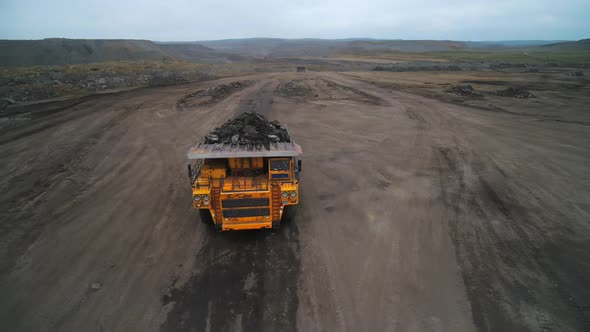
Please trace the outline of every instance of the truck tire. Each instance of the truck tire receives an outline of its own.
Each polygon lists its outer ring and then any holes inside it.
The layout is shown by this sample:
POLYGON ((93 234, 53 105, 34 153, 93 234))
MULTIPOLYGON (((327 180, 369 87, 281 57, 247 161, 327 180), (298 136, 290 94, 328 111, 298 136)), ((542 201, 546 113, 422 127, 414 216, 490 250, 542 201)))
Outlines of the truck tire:
POLYGON ((293 222, 295 218, 298 208, 299 205, 287 205, 289 206, 285 206, 285 209, 283 213, 282 220, 283 224, 285 222, 293 222))
POLYGON ((200 209, 199 211, 200 219, 202 223, 209 224, 213 223, 213 220, 210 211, 206 209, 200 209))

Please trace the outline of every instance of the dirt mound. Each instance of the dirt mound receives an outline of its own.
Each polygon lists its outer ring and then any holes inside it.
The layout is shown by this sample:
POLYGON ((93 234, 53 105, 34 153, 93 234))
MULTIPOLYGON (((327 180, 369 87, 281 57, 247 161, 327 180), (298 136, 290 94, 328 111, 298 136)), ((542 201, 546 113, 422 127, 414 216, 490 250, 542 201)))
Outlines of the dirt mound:
POLYGON ((510 87, 504 90, 496 90, 494 93, 499 96, 517 98, 530 98, 535 97, 532 93, 525 88, 519 87, 510 87))
POLYGON ((231 94, 246 87, 253 82, 248 80, 244 80, 242 81, 236 81, 226 84, 222 84, 209 88, 205 90, 200 90, 186 95, 177 102, 177 106, 206 106, 217 102, 231 94))
POLYGON ((313 90, 306 84, 302 82, 293 80, 286 83, 281 84, 277 89, 277 93, 283 96, 290 97, 305 97, 313 95, 313 90))
POLYGON ((462 71, 462 68, 456 65, 443 66, 436 65, 432 66, 395 66, 389 67, 377 66, 373 68, 373 71, 382 71, 403 72, 408 72, 431 71, 462 71))
POLYGON ((235 145, 245 145, 253 147, 263 146, 268 150, 271 143, 287 142, 291 141, 287 131, 278 121, 267 121, 264 116, 257 113, 246 112, 228 121, 205 137, 205 143, 210 144, 221 143, 235 145))
POLYGON ((453 86, 445 91, 445 92, 449 93, 453 93, 461 96, 465 96, 478 97, 483 95, 477 92, 476 92, 474 88, 470 85, 461 85, 457 86, 453 86))
POLYGON ((232 82, 228 84, 222 84, 206 90, 207 93, 211 98, 214 101, 218 100, 225 97, 233 92, 243 88, 249 85, 252 81, 243 80, 245 81, 238 81, 232 82))

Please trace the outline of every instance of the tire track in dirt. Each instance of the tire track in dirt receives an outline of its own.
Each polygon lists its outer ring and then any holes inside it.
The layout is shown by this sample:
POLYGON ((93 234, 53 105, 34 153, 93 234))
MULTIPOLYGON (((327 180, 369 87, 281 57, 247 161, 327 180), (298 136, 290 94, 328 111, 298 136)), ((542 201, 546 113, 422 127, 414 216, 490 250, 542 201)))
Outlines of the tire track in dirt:
MULTIPOLYGON (((169 294, 164 296, 162 300, 164 305, 172 305, 166 320, 161 327, 161 331, 186 331, 201 330, 224 331, 242 330, 249 331, 296 331, 295 324, 299 299, 297 289, 300 270, 299 232, 296 224, 286 217, 279 230, 271 230, 217 233, 207 219, 207 229, 206 240, 195 259, 197 269, 187 283, 177 288, 171 285, 169 294)), ((241 95, 237 108, 238 113, 255 111, 265 115, 269 114, 273 101, 273 94, 279 82, 275 80, 263 80, 241 95)))
POLYGON ((50 154, 49 159, 45 158, 37 161, 28 166, 30 170, 9 179, 2 187, 9 188, 19 188, 20 195, 14 195, 8 200, 3 201, 0 205, 0 216, 4 221, 0 229, 3 236, 0 237, 1 249, 0 273, 4 272, 13 267, 17 259, 22 253, 39 235, 45 227, 36 227, 43 216, 34 214, 32 206, 42 204, 41 200, 48 199, 43 197, 45 193, 51 192, 56 185, 65 180, 70 179, 75 173, 77 178, 83 182, 68 181, 67 185, 70 198, 75 197, 89 185, 87 180, 91 174, 91 169, 84 170, 85 176, 79 166, 96 144, 116 126, 122 121, 140 108, 141 104, 123 108, 120 112, 114 113, 103 123, 82 134, 84 138, 70 143, 65 149, 61 146, 60 151, 50 154))
POLYGON ((196 330, 229 331, 237 330, 254 331, 294 331, 298 304, 297 290, 299 271, 299 250, 297 225, 287 222, 278 230, 247 232, 218 233, 208 224, 207 240, 195 258, 197 271, 185 285, 178 289, 174 289, 162 299, 164 304, 173 303, 173 307, 162 327, 162 331, 192 331, 196 330))
POLYGON ((576 324, 580 330, 590 326, 582 305, 576 301, 574 295, 561 286, 567 281, 559 279, 553 272, 555 268, 549 264, 538 243, 548 243, 553 242, 543 234, 531 229, 533 223, 519 205, 515 195, 504 185, 497 183, 493 184, 489 179, 494 177, 493 173, 498 171, 497 179, 507 177, 504 171, 499 171, 494 163, 482 163, 477 156, 458 149, 449 150, 440 148, 439 153, 440 157, 441 187, 442 198, 455 213, 456 221, 450 223, 452 237, 455 243, 458 260, 462 263, 463 275, 472 307, 473 318, 481 331, 512 330, 529 330, 552 331, 556 329, 555 319, 567 320, 572 318, 560 317, 562 308, 550 313, 549 308, 560 305, 543 301, 544 296, 550 296, 560 300, 569 299, 566 304, 572 308, 567 316, 573 315, 576 324), (508 303, 512 307, 517 307, 517 311, 509 312, 500 303, 508 303), (482 165, 492 165, 494 168, 482 169, 482 165), (515 240, 508 234, 514 234, 515 240), (500 187, 501 193, 495 187, 500 187))

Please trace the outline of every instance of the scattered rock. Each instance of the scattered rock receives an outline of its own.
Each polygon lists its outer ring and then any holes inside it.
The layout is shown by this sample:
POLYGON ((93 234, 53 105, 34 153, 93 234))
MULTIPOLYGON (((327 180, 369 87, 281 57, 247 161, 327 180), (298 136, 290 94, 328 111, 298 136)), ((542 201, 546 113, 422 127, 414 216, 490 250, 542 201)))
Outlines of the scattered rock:
POLYGON ((494 93, 499 96, 517 98, 529 98, 536 97, 525 88, 519 87, 510 87, 504 90, 496 90, 494 93))
POLYGON ((219 141, 219 137, 216 135, 212 134, 205 136, 205 140, 210 143, 217 143, 219 141))
POLYGON ((1 98, 0 100, 3 101, 7 102, 9 104, 14 104, 16 103, 15 100, 12 99, 7 97, 3 97, 5 98, 1 98))
POLYGON ((40 67, 38 72, 28 75, 17 75, 10 77, 0 77, 0 88, 7 87, 11 91, 0 91, 0 97, 8 97, 18 102, 39 100, 80 93, 149 85, 159 86, 200 81, 211 77, 200 69, 180 71, 175 70, 149 69, 142 72, 128 71, 116 71, 101 69, 93 70, 94 67, 79 71, 71 71, 66 68, 51 67, 46 69, 40 67))
POLYGON ((102 284, 97 282, 93 283, 92 283, 89 288, 92 290, 100 290, 102 286, 102 284))
POLYGON ((232 136, 231 139, 231 143, 234 144, 238 144, 239 142, 239 138, 241 137, 237 134, 236 134, 232 136))
POLYGON ((6 97, 0 99, 0 110, 4 110, 5 109, 10 105, 15 103, 15 101, 13 99, 6 97))
POLYGON ((271 143, 286 142, 290 142, 290 138, 285 127, 277 121, 268 122, 262 115, 252 112, 246 112, 228 121, 220 127, 217 128, 211 133, 205 137, 205 143, 210 144, 219 143, 237 145, 246 145, 252 147, 264 146, 265 148, 269 149, 271 143))

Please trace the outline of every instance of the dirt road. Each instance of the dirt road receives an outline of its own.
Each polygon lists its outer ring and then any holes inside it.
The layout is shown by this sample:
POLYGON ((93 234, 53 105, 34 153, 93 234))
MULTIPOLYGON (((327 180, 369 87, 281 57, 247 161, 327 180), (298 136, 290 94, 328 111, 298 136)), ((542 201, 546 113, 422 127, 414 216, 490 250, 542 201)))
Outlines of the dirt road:
POLYGON ((590 127, 468 108, 380 88, 335 73, 263 74, 246 78, 251 84, 222 98, 191 104, 188 95, 235 79, 153 89, 28 106, 3 121, 0 142, 0 326, 7 331, 113 331, 346 330, 451 331, 546 330, 577 331, 590 329, 589 255, 590 249, 590 127), (304 151, 301 204, 295 216, 276 231, 228 233, 215 233, 191 207, 190 188, 185 172, 185 152, 202 136, 237 112, 253 109, 285 123, 304 151), (289 96, 279 93, 281 85, 293 80, 307 88, 289 96))

